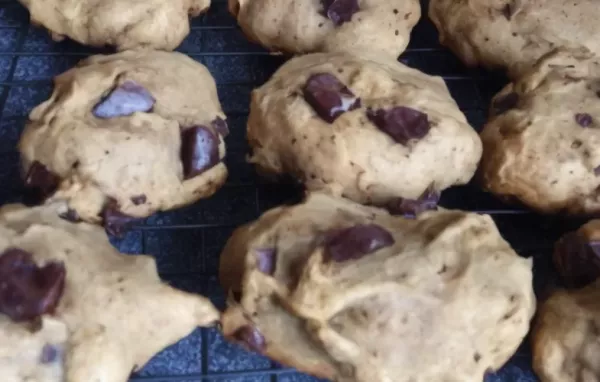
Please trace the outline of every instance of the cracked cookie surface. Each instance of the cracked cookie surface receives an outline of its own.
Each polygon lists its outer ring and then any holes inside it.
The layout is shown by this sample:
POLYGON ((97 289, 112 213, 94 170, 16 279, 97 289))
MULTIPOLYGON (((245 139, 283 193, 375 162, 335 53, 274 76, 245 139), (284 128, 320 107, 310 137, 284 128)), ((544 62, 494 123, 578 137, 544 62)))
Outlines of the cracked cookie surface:
POLYGON ((227 338, 248 348, 305 372, 336 381, 361 382, 481 381, 486 371, 499 369, 516 350, 528 330, 535 306, 532 284, 532 260, 519 257, 503 239, 489 216, 459 211, 425 212, 415 219, 391 216, 385 210, 360 205, 322 193, 312 193, 299 205, 278 207, 267 212, 256 221, 238 228, 230 238, 221 255, 220 280, 225 289, 241 296, 237 301, 231 300, 222 318, 222 329, 227 338))

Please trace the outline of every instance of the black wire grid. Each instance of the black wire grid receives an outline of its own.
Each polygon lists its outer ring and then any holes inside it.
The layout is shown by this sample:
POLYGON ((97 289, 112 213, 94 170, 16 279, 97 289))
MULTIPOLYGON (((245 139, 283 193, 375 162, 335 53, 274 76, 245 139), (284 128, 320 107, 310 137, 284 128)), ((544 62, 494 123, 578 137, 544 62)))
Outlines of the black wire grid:
MULTIPOLYGON (((231 134, 227 139, 227 164, 231 174, 226 185, 211 198, 179 210, 158 214, 147 219, 121 239, 112 238, 112 243, 124 253, 147 253, 156 257, 161 277, 176 287, 209 296, 217 306, 224 307, 224 297, 217 280, 218 258, 221 249, 234 228, 259 216, 260 212, 298 197, 298 193, 290 186, 269 184, 259 178, 245 161, 246 150, 245 129, 251 90, 266 81, 285 59, 268 53, 247 41, 228 12, 226 0, 214 0, 209 13, 193 20, 192 30, 178 50, 207 66, 217 81, 220 99, 229 121, 231 134)), ((17 142, 29 110, 49 97, 52 87, 52 77, 70 68, 87 55, 111 52, 83 47, 71 41, 53 43, 46 31, 29 25, 27 11, 14 0, 0 0, 0 185, 0 203, 19 202, 24 194, 18 166, 17 142)), ((132 377, 130 381, 183 382, 216 381, 251 382, 310 382, 318 379, 303 375, 226 342, 215 329, 198 329, 190 336, 162 352, 132 377)), ((549 280, 553 279, 549 259, 552 243, 564 232, 575 228, 582 222, 552 217, 543 218, 525 210, 508 206, 470 184, 445 191, 441 203, 444 207, 465 209, 491 214, 505 237, 522 256, 534 256, 535 291, 542 294, 549 280)), ((484 122, 490 98, 507 82, 502 76, 476 70, 468 70, 450 53, 438 44, 436 30, 426 18, 427 3, 423 3, 423 19, 414 30, 409 48, 400 58, 401 62, 430 74, 443 76, 452 94, 473 126, 479 130, 484 122)), ((527 338, 517 353, 503 369, 486 377, 486 382, 528 382, 537 380, 531 369, 531 357, 527 338)))

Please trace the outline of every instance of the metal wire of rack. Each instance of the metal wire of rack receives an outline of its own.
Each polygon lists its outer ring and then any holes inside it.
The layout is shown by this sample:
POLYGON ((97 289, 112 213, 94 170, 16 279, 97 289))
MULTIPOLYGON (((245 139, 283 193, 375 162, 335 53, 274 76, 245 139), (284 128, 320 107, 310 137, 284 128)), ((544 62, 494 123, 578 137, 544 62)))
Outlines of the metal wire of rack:
MULTIPOLYGON (((228 12, 225 0, 214 0, 209 13, 193 20, 191 32, 178 50, 207 66, 217 81, 220 98, 232 132, 227 140, 228 150, 226 161, 231 173, 227 184, 211 198, 182 209, 152 216, 129 232, 123 239, 112 238, 113 244, 125 253, 147 253, 156 257, 161 277, 176 287, 209 296, 219 307, 224 307, 224 297, 216 279, 219 252, 233 229, 240 224, 255 218, 262 212, 297 196, 291 187, 266 183, 257 177, 245 160, 246 151, 245 127, 251 90, 266 81, 285 59, 268 53, 247 41, 228 12)), ((29 111, 49 96, 52 88, 52 77, 70 68, 83 58, 96 53, 111 53, 106 50, 83 47, 71 41, 53 43, 44 30, 29 25, 27 11, 15 0, 0 0, 0 183, 0 203, 21 202, 23 191, 19 170, 16 145, 29 111)), ((309 382, 318 380, 301 374, 227 343, 214 329, 198 329, 192 335, 162 352, 130 379, 135 382, 214 381, 255 382, 309 382)), ((549 249, 559 235, 579 225, 578 221, 541 217, 522 209, 507 206, 471 184, 445 191, 441 203, 444 207, 466 209, 492 215, 503 235, 521 255, 534 257, 534 281, 537 292, 542 292, 552 273, 548 258, 549 249)), ((401 62, 430 74, 443 76, 454 97, 472 125, 479 130, 484 123, 489 100, 506 82, 502 76, 466 68, 437 42, 437 33, 426 17, 427 0, 423 0, 423 18, 413 32, 409 48, 400 58, 401 62)), ((526 340, 517 353, 503 369, 486 377, 486 382, 537 381, 530 367, 531 357, 526 340)))

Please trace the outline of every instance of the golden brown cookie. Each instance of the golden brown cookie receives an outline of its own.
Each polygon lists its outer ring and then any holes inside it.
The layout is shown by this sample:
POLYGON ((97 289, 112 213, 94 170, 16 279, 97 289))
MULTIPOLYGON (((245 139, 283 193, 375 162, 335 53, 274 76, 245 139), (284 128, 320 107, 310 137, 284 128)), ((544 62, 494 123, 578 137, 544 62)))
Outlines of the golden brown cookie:
POLYGON ((154 258, 143 255, 123 255, 113 248, 101 228, 85 223, 73 224, 57 217, 58 204, 49 204, 45 206, 28 209, 20 205, 9 205, 0 209, 0 340, 0 374, 3 382, 79 382, 84 381, 125 382, 132 371, 138 370, 156 353, 189 334, 198 326, 208 326, 218 320, 219 314, 208 299, 171 288, 159 279, 154 258))
POLYGON ((438 29, 441 43, 447 46, 468 66, 480 65, 492 69, 507 69, 511 77, 516 78, 531 67, 540 57, 558 47, 565 47, 578 49, 584 47, 596 53, 600 53, 600 43, 597 38, 600 33, 600 25, 597 21, 599 13, 597 0, 566 1, 557 0, 431 0, 429 4, 429 16, 438 29))
POLYGON ((216 85, 208 70, 200 64, 180 53, 129 51, 113 55, 90 57, 76 67, 56 77, 53 95, 33 110, 19 144, 27 185, 39 189, 45 198, 68 201, 69 210, 62 213, 73 220, 82 219, 89 222, 104 222, 109 231, 119 231, 118 226, 130 217, 145 217, 153 213, 192 203, 213 194, 225 181, 228 172, 222 161, 225 155, 224 137, 228 134, 227 124, 217 96, 216 85))
POLYGON ((142 48, 149 48, 163 50, 174 50, 188 34, 190 29, 189 18, 197 16, 209 8, 211 0, 142 0, 19 0, 30 12, 32 24, 40 25, 49 30, 54 40, 60 41, 67 37, 85 45, 101 47, 107 45, 114 46, 119 50, 142 48))
POLYGON ((419 0, 276 0, 229 0, 229 8, 247 37, 273 51, 291 53, 307 53, 323 51, 350 51, 361 54, 368 50, 381 55, 389 55, 395 58, 403 52, 408 44, 411 31, 421 16, 419 0))
POLYGON ((542 58, 536 66, 519 80, 505 87, 493 100, 489 120, 481 133, 484 149, 480 170, 483 187, 504 198, 516 199, 530 207, 544 213, 558 213, 587 214, 600 212, 600 61, 593 56, 576 52, 556 51, 542 58))
POLYGON ((302 371, 336 381, 361 382, 454 381, 480 382, 486 371, 499 369, 516 350, 528 330, 535 306, 532 284, 532 261, 519 257, 503 239, 489 216, 459 211, 425 212, 415 219, 392 216, 383 210, 359 205, 347 200, 313 192, 299 205, 274 208, 255 221, 238 228, 229 240, 221 256, 220 277, 223 286, 234 294, 242 293, 238 303, 232 300, 222 319, 223 332, 229 339, 302 371))
POLYGON ((247 130, 249 142, 253 150, 250 159, 263 173, 279 175, 289 173, 301 181, 311 190, 323 189, 335 195, 341 195, 361 203, 386 204, 400 198, 413 200, 422 198, 431 190, 440 191, 454 185, 467 183, 473 176, 481 155, 481 142, 452 98, 442 78, 430 76, 405 66, 395 60, 372 56, 357 57, 344 53, 302 55, 284 64, 266 84, 253 91, 247 130))

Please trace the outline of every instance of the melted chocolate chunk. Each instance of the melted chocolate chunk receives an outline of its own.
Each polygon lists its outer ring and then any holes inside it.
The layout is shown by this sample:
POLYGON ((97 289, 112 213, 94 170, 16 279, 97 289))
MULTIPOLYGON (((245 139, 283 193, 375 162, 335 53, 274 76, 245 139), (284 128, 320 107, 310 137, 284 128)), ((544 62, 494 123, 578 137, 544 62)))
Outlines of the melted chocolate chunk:
POLYGON ((576 232, 572 232, 563 236, 557 243, 554 248, 553 259, 557 271, 565 285, 570 288, 581 288, 595 281, 600 275, 600 241, 589 241, 582 235, 576 232))
POLYGON ((308 104, 314 109, 318 116, 328 123, 332 123, 341 115, 346 112, 359 108, 361 104, 360 98, 356 97, 350 90, 333 75, 328 73, 320 73, 310 76, 303 90, 303 95, 308 104))
POLYGON ((399 106, 387 110, 383 109, 373 110, 371 109, 367 110, 367 116, 371 122, 381 130, 387 134, 398 143, 404 145, 411 139, 421 139, 427 135, 430 129, 430 124, 428 119, 428 115, 417 110, 407 107, 399 106))
POLYGON ((63 292, 66 272, 64 264, 55 262, 51 262, 41 267, 34 262, 32 254, 20 249, 12 248, 0 253, 0 313, 6 314, 14 321, 25 321, 33 319, 47 313, 53 312, 59 302, 63 292))
POLYGON ((512 92, 495 99, 492 105, 492 111, 494 116, 500 115, 514 108, 518 105, 519 100, 519 96, 517 92, 512 92))
POLYGON ((39 161, 34 161, 30 167, 25 178, 25 186, 39 191, 41 197, 46 198, 55 192, 60 182, 60 177, 48 170, 48 168, 39 161))
POLYGON ((372 253, 382 248, 390 246, 395 243, 394 239, 388 231, 378 225, 372 224, 359 224, 348 228, 336 230, 328 233, 325 240, 325 259, 337 262, 342 262, 359 258, 372 253))
POLYGON ((106 205, 102 212, 103 224, 106 232, 111 235, 118 237, 122 237, 131 227, 136 221, 140 220, 139 218, 133 217, 120 212, 117 202, 114 200, 110 200, 106 205))
POLYGON ((275 248, 264 248, 255 250, 257 269, 261 272, 266 274, 271 275, 275 272, 276 267, 277 255, 275 248))
POLYGON ((216 118, 216 119, 211 122, 212 127, 224 138, 228 136, 230 131, 229 130, 228 125, 226 121, 219 117, 216 118))
POLYGON ((240 328, 234 332, 233 336, 235 340, 239 342, 250 350, 258 353, 262 353, 266 347, 266 343, 265 339, 258 329, 249 325, 247 325, 240 328))
POLYGON ((93 114, 98 118, 106 119, 111 118, 129 116, 136 112, 147 112, 151 110, 155 104, 155 100, 149 91, 134 81, 129 80, 116 87, 94 107, 93 114))
POLYGON ((575 116, 575 121, 582 127, 588 127, 593 124, 593 119, 591 115, 587 113, 577 113, 575 116))
POLYGON ((80 217, 77 212, 77 211, 74 210, 69 208, 66 212, 60 214, 59 217, 65 220, 76 223, 81 221, 80 217))
POLYGON ((130 198, 130 199, 134 205, 139 205, 144 204, 147 200, 147 199, 146 195, 142 194, 140 195, 134 196, 130 198))
POLYGON ((353 15, 359 11, 360 9, 358 4, 358 0, 321 0, 324 10, 324 14, 335 24, 333 25, 339 26, 347 22, 351 21, 353 15))
POLYGON ((60 358, 60 351, 58 347, 50 344, 46 344, 42 349, 42 351, 40 355, 40 362, 43 364, 48 364, 52 363, 56 361, 60 358))
POLYGON ((419 215, 419 214, 428 210, 436 210, 441 195, 434 189, 430 187, 417 199, 413 199, 399 198, 389 204, 388 209, 392 215, 401 215, 407 218, 414 218, 419 215))
POLYGON ((188 179, 196 176, 215 166, 219 161, 219 139, 207 126, 195 126, 184 130, 182 133, 181 152, 181 159, 183 166, 183 171, 184 179, 188 179))

